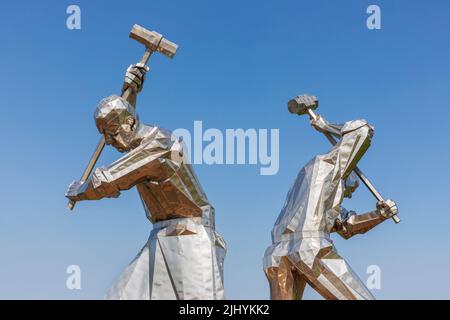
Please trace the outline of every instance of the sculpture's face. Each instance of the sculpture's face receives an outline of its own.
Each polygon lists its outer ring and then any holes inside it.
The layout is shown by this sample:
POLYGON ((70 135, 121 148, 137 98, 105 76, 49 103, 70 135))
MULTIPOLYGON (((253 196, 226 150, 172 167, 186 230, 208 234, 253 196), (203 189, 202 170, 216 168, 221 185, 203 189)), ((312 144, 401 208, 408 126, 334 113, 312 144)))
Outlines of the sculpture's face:
POLYGON ((359 184, 356 174, 353 171, 344 181, 344 197, 349 198, 353 197, 352 196, 352 193, 358 188, 359 184))
POLYGON ((98 106, 94 115, 99 132, 104 135, 106 144, 111 145, 121 152, 126 152, 136 147, 136 129, 138 126, 138 119, 133 106, 132 106, 125 100, 120 97, 113 95, 102 100, 98 106))
POLYGON ((125 152, 131 150, 133 146, 133 141, 135 140, 135 136, 134 127, 135 119, 129 116, 123 124, 113 122, 107 124, 107 126, 103 127, 103 132, 105 139, 106 144, 111 145, 116 148, 120 152, 125 152))

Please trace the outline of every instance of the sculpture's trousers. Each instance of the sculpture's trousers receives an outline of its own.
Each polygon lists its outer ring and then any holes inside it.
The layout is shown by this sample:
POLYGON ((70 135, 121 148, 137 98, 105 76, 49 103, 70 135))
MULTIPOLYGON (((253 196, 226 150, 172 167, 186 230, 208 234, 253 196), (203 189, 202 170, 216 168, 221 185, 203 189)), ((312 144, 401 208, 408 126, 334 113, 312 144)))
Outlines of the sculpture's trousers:
POLYGON ((366 300, 375 299, 348 264, 337 252, 329 239, 325 237, 312 237, 310 238, 301 238, 278 242, 274 244, 266 250, 264 261, 264 270, 270 285, 271 293, 271 299, 280 300, 302 299, 304 289, 307 283, 326 299, 353 300, 366 300))
POLYGON ((124 271, 105 297, 107 299, 176 299, 182 300, 205 299, 224 299, 223 274, 223 265, 226 249, 223 239, 217 234, 209 223, 199 218, 182 218, 180 219, 173 219, 155 223, 149 239, 140 252, 124 271))

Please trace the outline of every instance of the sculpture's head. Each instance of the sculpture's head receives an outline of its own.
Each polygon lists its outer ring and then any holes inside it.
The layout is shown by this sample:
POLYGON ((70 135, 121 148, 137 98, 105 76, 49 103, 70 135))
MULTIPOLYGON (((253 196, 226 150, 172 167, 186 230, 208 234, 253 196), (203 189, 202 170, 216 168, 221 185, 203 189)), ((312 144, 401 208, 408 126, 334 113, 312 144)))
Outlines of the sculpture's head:
POLYGON ((349 176, 344 180, 344 197, 349 198, 351 198, 353 193, 358 188, 359 184, 358 178, 354 172, 351 172, 349 176))
POLYGON ((139 123, 138 117, 133 106, 121 97, 115 95, 111 95, 100 102, 94 114, 96 125, 100 133, 104 135, 106 144, 114 146, 119 152, 125 152, 135 148, 138 144, 136 134, 139 123))

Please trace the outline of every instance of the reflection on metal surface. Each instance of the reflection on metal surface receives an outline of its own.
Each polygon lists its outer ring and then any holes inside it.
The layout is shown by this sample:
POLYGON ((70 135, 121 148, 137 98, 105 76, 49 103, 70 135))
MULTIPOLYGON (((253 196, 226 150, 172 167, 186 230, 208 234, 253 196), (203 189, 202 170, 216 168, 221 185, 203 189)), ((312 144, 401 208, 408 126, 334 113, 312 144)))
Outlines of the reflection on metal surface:
MULTIPOLYGON (((342 125, 328 123, 323 117, 317 116, 311 120, 312 126, 318 131, 329 134, 339 139, 338 143, 326 154, 316 156, 302 168, 289 191, 284 205, 272 231, 272 245, 266 250, 264 258, 264 269, 270 285, 272 299, 300 299, 307 283, 327 299, 374 299, 371 294, 347 263, 337 252, 330 238, 330 233, 336 232, 347 239, 356 234, 363 234, 383 221, 397 214, 397 207, 392 200, 379 201, 374 211, 358 215, 354 212, 345 210, 341 205, 345 197, 350 197, 358 186, 355 174, 351 172, 368 148, 373 134, 373 128, 363 120, 349 121, 342 125)), ((309 108, 316 109, 318 104, 316 97, 301 96, 297 106, 290 103, 289 111, 299 114, 306 114, 309 108)))

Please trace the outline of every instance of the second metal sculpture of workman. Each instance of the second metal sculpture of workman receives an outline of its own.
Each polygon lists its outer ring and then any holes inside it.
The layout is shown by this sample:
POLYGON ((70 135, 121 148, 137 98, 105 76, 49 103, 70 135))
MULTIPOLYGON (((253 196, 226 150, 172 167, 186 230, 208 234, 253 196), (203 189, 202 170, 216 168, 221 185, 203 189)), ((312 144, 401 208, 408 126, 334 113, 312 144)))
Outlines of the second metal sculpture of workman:
MULTIPOLYGON (((269 281, 272 299, 300 299, 307 283, 326 299, 373 299, 372 295, 348 264, 337 252, 330 238, 330 233, 335 232, 347 239, 354 235, 364 233, 397 213, 397 206, 392 200, 379 201, 374 211, 358 215, 352 211, 348 211, 341 206, 344 197, 350 197, 358 185, 353 169, 369 147, 374 129, 364 120, 349 121, 342 125, 331 124, 319 116, 311 121, 311 125, 320 132, 330 134, 339 139, 338 143, 326 154, 316 156, 302 168, 289 191, 284 205, 272 231, 272 245, 266 250, 264 258, 264 271, 269 281)), ((317 103, 316 97, 306 96, 298 96, 296 102, 303 105, 317 103)))
POLYGON ((131 87, 131 93, 127 99, 113 95, 102 100, 95 111, 95 119, 98 130, 104 135, 107 144, 114 146, 118 151, 127 153, 122 157, 107 167, 97 168, 90 179, 83 183, 73 182, 65 196, 74 201, 89 200, 96 200, 107 197, 117 197, 121 191, 136 187, 142 201, 147 217, 153 224, 153 229, 147 242, 106 295, 107 299, 224 299, 223 276, 223 265, 226 249, 223 239, 215 232, 214 217, 214 209, 209 202, 191 166, 184 161, 182 143, 167 131, 155 126, 145 125, 140 122, 135 110, 136 93, 141 90, 147 66, 139 64, 130 67, 126 74, 123 92, 131 87))

